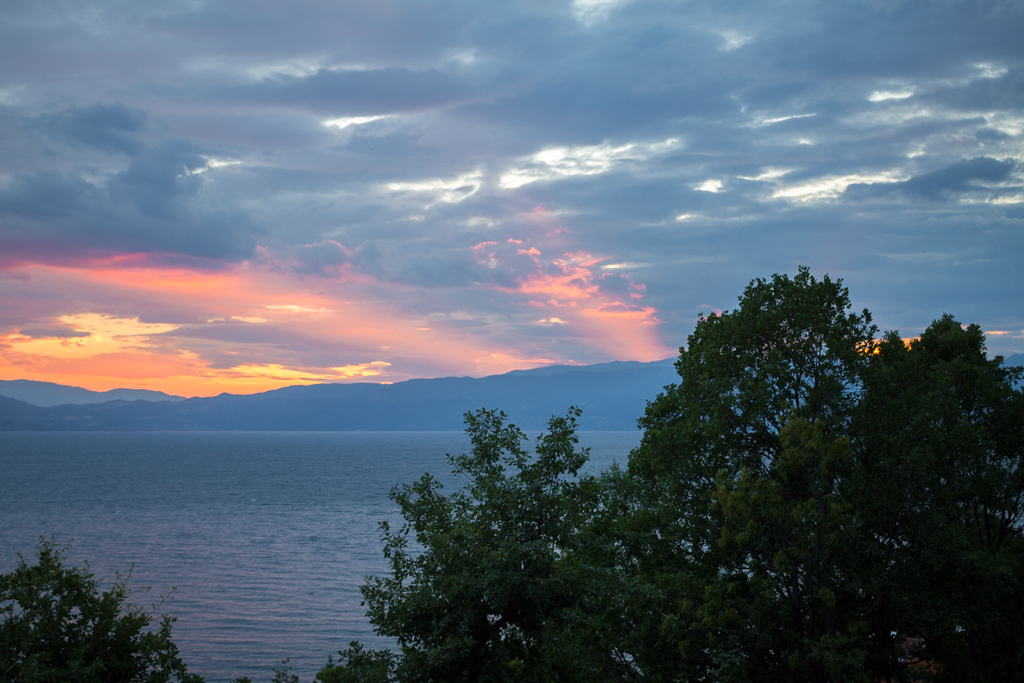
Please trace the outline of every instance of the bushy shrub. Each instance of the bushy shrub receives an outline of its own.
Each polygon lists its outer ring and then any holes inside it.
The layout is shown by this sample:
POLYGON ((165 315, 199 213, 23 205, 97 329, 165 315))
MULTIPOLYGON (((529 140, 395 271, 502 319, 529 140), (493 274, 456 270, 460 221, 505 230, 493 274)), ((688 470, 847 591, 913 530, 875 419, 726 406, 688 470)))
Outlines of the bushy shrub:
POLYGON ((189 672, 170 636, 174 618, 131 603, 132 592, 127 585, 128 577, 118 576, 106 591, 87 567, 68 566, 66 559, 67 547, 42 538, 38 545, 38 562, 31 566, 23 556, 16 569, 0 576, 0 682, 35 683, 64 681, 74 683, 202 683, 202 678, 189 672), (158 622, 155 629, 150 628, 156 618, 158 622))

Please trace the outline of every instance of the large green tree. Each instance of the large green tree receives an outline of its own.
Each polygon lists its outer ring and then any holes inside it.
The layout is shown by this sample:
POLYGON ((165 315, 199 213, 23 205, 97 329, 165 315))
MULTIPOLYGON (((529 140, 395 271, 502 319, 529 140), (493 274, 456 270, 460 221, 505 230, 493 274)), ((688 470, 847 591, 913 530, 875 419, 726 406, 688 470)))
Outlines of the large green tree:
POLYGON ((851 464, 850 444, 844 433, 851 419, 876 331, 867 312, 853 313, 847 289, 827 276, 819 281, 803 268, 794 278, 778 274, 770 280, 756 280, 743 292, 737 310, 700 319, 676 365, 681 379, 650 403, 640 425, 646 430, 641 445, 630 455, 629 468, 637 501, 636 512, 625 523, 640 579, 656 589, 659 599, 635 617, 646 641, 656 640, 662 647, 637 652, 651 680, 828 680, 837 675, 856 677, 867 655, 859 616, 863 598, 846 570, 854 533, 840 484, 851 464))
POLYGON ((986 355, 981 331, 945 316, 909 345, 892 332, 879 342, 867 312, 852 313, 847 290, 826 276, 819 282, 804 268, 793 278, 781 274, 749 285, 736 310, 701 320, 677 363, 681 380, 651 403, 640 424, 647 430, 629 465, 636 510, 622 525, 639 580, 653 589, 656 599, 638 607, 634 618, 644 639, 662 643, 662 649, 631 647, 651 680, 836 681, 916 679, 926 674, 953 680, 1020 681, 1024 617, 1021 536, 1024 472, 1021 447, 1024 416, 1017 375, 986 355))

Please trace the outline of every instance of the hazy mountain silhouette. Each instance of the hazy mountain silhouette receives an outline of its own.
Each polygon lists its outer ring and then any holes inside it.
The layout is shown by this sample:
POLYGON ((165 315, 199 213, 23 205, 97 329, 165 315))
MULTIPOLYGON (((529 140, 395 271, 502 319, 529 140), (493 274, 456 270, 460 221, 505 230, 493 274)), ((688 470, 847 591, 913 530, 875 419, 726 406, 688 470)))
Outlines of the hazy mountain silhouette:
POLYGON ((150 401, 181 401, 183 397, 170 395, 160 391, 133 389, 115 389, 103 392, 97 392, 78 387, 31 380, 0 380, 0 396, 17 399, 35 406, 46 407, 68 404, 82 405, 100 403, 116 400, 131 401, 137 400, 150 401))
POLYGON ((157 401, 137 400, 43 407, 0 396, 0 430, 140 430, 419 431, 462 430, 464 412, 482 407, 503 409, 514 423, 529 430, 543 429, 552 414, 562 415, 571 404, 583 408, 582 430, 633 430, 648 401, 677 379, 672 359, 648 363, 616 362, 586 366, 552 366, 479 378, 461 377, 410 380, 388 385, 366 383, 295 386, 253 395, 223 394, 215 397, 157 401))

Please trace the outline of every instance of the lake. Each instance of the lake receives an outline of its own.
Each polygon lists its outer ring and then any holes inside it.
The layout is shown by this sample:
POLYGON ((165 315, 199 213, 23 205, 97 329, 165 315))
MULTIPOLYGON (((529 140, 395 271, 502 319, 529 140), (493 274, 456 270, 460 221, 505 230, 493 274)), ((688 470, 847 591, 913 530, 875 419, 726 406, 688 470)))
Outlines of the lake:
MULTIPOLYGON (((0 434, 0 573, 16 567, 18 551, 33 559, 38 537, 56 535, 59 541, 74 539, 69 556, 75 564, 87 560, 98 578, 107 579, 134 566, 130 586, 152 586, 150 594, 134 596, 136 602, 148 604, 176 588, 160 611, 178 616, 173 635, 190 669, 212 683, 246 675, 258 682, 271 680, 273 667, 287 657, 303 682, 309 682, 328 657, 356 638, 373 647, 391 644, 374 634, 361 606, 359 588, 366 575, 387 571, 378 537, 377 522, 398 516, 387 494, 395 483, 410 482, 426 471, 454 486, 445 454, 468 451, 470 442, 462 432, 261 432, 67 433, 46 432, 0 434)), ((614 461, 625 464, 629 450, 639 442, 640 432, 581 432, 581 445, 592 447, 589 471, 605 469, 614 461)))

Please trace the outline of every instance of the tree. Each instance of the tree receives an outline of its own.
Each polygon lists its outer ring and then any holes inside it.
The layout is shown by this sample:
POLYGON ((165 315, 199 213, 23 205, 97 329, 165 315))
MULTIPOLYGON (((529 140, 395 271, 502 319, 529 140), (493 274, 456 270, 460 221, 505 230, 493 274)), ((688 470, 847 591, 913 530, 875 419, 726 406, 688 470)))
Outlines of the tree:
MULTIPOLYGON (((616 659, 612 648, 603 646, 601 630, 592 628, 591 615, 610 593, 601 586, 602 572, 586 562, 587 526, 598 504, 596 479, 578 473, 588 458, 586 449, 577 449, 576 420, 580 411, 572 408, 566 417, 552 417, 547 433, 538 437, 534 457, 522 446, 528 438, 501 413, 485 410, 466 414, 467 431, 474 445, 471 453, 449 458, 456 475, 465 479, 465 487, 446 496, 440 483, 428 474, 413 484, 396 487, 391 494, 405 522, 398 531, 382 523, 383 550, 391 566, 391 576, 371 577, 362 589, 371 621, 380 634, 397 638, 401 653, 392 673, 400 681, 589 681, 609 679, 629 663, 616 659)), ((391 661, 355 645, 342 655, 347 664, 320 672, 321 681, 384 680, 391 661)))
POLYGON ((183 683, 201 683, 201 677, 188 673, 170 636, 174 617, 161 616, 156 630, 149 630, 155 614, 129 602, 131 595, 126 579, 118 576, 108 590, 100 592, 99 583, 87 569, 66 565, 66 547, 41 538, 38 548, 38 564, 30 566, 23 557, 14 571, 0 577, 0 681, 25 683, 66 681, 80 683, 166 683, 174 680, 183 683))
POLYGON ((851 419, 876 330, 868 312, 852 313, 847 288, 826 276, 819 282, 803 267, 793 279, 785 275, 756 280, 743 292, 737 310, 700 319, 676 365, 681 379, 650 403, 639 425, 646 430, 640 446, 630 455, 629 473, 635 482, 637 512, 628 520, 628 536, 640 578, 658 591, 660 598, 637 618, 647 640, 656 639, 665 646, 636 652, 642 667, 652 680, 726 680, 827 680, 857 670, 865 658, 863 639, 855 640, 859 628, 856 588, 848 582, 843 557, 854 532, 838 485, 850 465, 850 446, 843 433, 851 419))
POLYGON ((677 364, 681 380, 652 402, 640 423, 647 431, 629 462, 635 511, 622 526, 639 577, 657 596, 635 610, 644 637, 668 645, 660 649, 634 647, 639 665, 650 680, 834 681, 909 680, 929 676, 943 680, 1024 681, 1024 398, 1014 384, 1021 376, 986 356, 981 330, 945 316, 908 344, 894 331, 878 342, 868 313, 852 314, 846 288, 826 277, 817 282, 803 267, 796 276, 754 281, 741 296, 738 310, 700 320, 677 364))
POLYGON ((861 546, 854 509, 843 490, 853 462, 849 438, 829 436, 820 421, 813 423, 797 418, 786 423, 780 435, 782 452, 763 475, 746 468, 735 479, 721 473, 714 499, 723 520, 717 545, 722 561, 718 575, 708 583, 698 614, 707 630, 707 644, 719 649, 719 673, 747 680, 870 681, 866 663, 871 648, 869 624, 865 617, 871 607, 856 569, 861 546))
POLYGON ((377 650, 367 649, 357 641, 351 641, 350 647, 339 652, 340 660, 336 662, 329 655, 327 665, 316 676, 316 680, 322 683, 388 683, 393 680, 395 666, 397 659, 394 653, 387 649, 377 650))
POLYGON ((859 510, 876 543, 875 566, 889 581, 893 629, 918 643, 916 656, 931 663, 941 681, 1024 681, 1024 394, 1013 386, 1021 377, 1021 370, 1002 367, 1002 358, 988 359, 981 329, 976 325, 964 326, 947 314, 935 322, 918 338, 907 343, 891 332, 872 357, 865 392, 853 430, 860 452, 856 497, 859 510))

